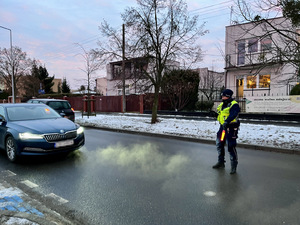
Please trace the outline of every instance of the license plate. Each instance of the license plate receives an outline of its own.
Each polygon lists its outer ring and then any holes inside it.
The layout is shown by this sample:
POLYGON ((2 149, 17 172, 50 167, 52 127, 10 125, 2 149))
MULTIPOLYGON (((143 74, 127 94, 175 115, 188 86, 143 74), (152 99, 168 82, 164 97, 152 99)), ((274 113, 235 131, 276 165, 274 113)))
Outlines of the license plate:
POLYGON ((73 145, 74 144, 74 140, 63 140, 65 141, 56 142, 55 144, 55 148, 63 147, 66 146, 73 145))

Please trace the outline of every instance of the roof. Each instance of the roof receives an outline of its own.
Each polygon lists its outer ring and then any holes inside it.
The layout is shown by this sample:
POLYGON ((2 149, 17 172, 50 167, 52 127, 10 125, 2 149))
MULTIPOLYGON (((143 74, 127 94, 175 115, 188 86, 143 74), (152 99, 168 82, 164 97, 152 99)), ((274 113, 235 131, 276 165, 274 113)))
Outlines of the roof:
POLYGON ((31 100, 35 100, 47 102, 52 101, 67 101, 69 100, 59 99, 50 99, 46 98, 46 99, 35 98, 33 99, 29 99, 31 100))
POLYGON ((18 107, 27 106, 34 105, 39 106, 42 104, 34 103, 2 103, 4 104, 0 104, 0 106, 2 106, 6 108, 13 107, 18 107))
POLYGON ((240 22, 242 23, 232 24, 224 27, 228 28, 226 27, 232 27, 244 25, 256 23, 260 22, 258 23, 260 23, 264 21, 271 21, 283 19, 287 19, 283 17, 281 15, 280 17, 268 18, 262 18, 262 19, 258 21, 240 22))

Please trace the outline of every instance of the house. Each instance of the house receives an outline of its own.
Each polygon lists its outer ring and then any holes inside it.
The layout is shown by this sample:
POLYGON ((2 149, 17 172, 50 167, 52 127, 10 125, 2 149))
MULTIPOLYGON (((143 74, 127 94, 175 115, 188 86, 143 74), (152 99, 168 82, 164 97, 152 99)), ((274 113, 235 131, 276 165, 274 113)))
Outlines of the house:
POLYGON ((53 81, 52 91, 55 93, 57 93, 61 91, 61 89, 62 79, 56 78, 54 78, 53 81))
MULTIPOLYGON (((144 58, 133 58, 133 59, 125 61, 125 91, 126 95, 133 94, 142 94, 148 92, 150 93, 154 91, 152 86, 149 80, 145 75, 145 71, 150 72, 154 67, 153 62, 144 58)), ((117 61, 109 63, 106 67, 107 74, 106 78, 100 78, 96 79, 97 85, 97 92, 103 93, 103 95, 113 96, 117 96, 122 95, 123 82, 122 65, 122 61, 117 61)), ((175 61, 168 61, 168 69, 179 68, 179 63, 175 61)))
POLYGON ((105 77, 101 77, 103 78, 97 78, 96 81, 96 91, 98 94, 106 96, 107 94, 107 78, 105 77))
MULTIPOLYGON (((287 47, 291 47, 291 41, 289 41, 277 32, 274 32, 275 29, 285 30, 299 33, 299 29, 294 28, 289 20, 280 17, 267 20, 227 26, 226 29, 225 52, 226 56, 225 77, 225 87, 233 90, 237 99, 250 97, 263 96, 288 96, 292 87, 297 83, 297 68, 287 61, 282 53, 287 47)), ((288 32, 283 34, 290 35, 288 32)))
POLYGON ((221 93, 224 87, 225 80, 224 73, 225 72, 218 72, 210 70, 207 68, 199 68, 194 70, 199 73, 199 85, 198 90, 199 94, 198 95, 198 99, 201 101, 212 101, 210 100, 220 99, 221 93))
MULTIPOLYGON (((33 77, 29 76, 25 75, 26 76, 20 76, 16 85, 15 93, 17 98, 18 97, 22 98, 25 96, 36 96, 39 94, 38 92, 41 86, 41 84, 39 80, 35 79, 29 79, 33 77)), ((61 87, 62 79, 56 78, 54 78, 53 81, 52 91, 55 93, 58 93, 61 89, 61 87)), ((3 81, 0 81, 0 90, 8 90, 8 88, 3 81)))

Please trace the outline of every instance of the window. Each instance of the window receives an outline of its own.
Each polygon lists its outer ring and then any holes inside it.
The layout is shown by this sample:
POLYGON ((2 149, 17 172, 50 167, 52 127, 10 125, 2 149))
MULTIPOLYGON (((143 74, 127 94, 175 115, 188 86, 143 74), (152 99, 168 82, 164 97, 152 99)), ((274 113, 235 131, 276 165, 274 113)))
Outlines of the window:
POLYGON ((262 40, 261 41, 261 51, 266 51, 271 50, 272 45, 272 41, 271 38, 266 38, 262 40))
POLYGON ((256 76, 250 75, 251 76, 247 76, 247 88, 256 88, 256 76))
POLYGON ((113 74, 113 79, 119 79, 122 75, 122 67, 119 65, 113 65, 113 72, 112 70, 113 74))
MULTIPOLYGON (((122 85, 119 85, 117 88, 117 95, 123 95, 123 90, 122 85)), ((129 95, 129 85, 125 85, 125 95, 129 95)))
POLYGON ((71 109, 71 104, 70 106, 69 102, 63 101, 52 101, 47 104, 52 108, 56 110, 71 109))
POLYGON ((242 41, 238 42, 238 55, 237 64, 240 65, 246 64, 245 63, 245 41, 242 41))
POLYGON ((248 42, 248 53, 251 53, 258 52, 258 39, 254 38, 256 39, 250 39, 248 42))
POLYGON ((270 86, 270 75, 259 75, 259 88, 269 88, 270 86))
POLYGON ((4 117, 5 117, 4 108, 0 106, 0 115, 4 117))

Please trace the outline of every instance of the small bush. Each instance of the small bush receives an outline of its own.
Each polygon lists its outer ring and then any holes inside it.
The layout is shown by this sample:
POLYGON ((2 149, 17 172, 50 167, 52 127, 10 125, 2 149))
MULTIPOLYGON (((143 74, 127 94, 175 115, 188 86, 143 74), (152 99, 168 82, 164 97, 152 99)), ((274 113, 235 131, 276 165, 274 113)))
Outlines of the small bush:
POLYGON ((0 94, 0 99, 6 99, 7 101, 9 94, 5 91, 1 91, 0 94))
POLYGON ((196 109, 202 111, 211 111, 212 107, 213 109, 214 103, 213 101, 198 101, 196 104, 196 109))
POLYGON ((296 84, 298 85, 295 85, 292 89, 290 93, 290 95, 300 95, 300 84, 296 84))

